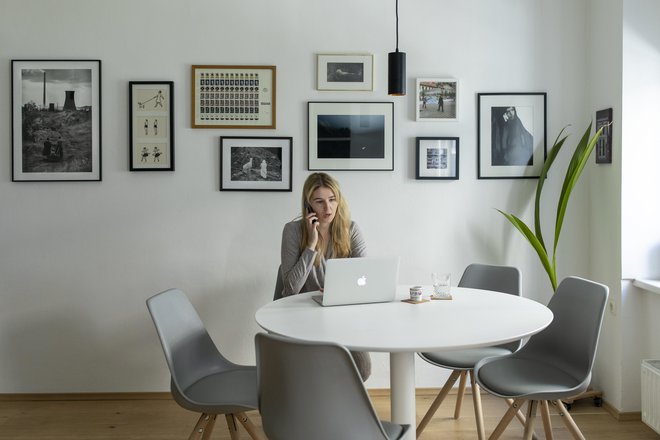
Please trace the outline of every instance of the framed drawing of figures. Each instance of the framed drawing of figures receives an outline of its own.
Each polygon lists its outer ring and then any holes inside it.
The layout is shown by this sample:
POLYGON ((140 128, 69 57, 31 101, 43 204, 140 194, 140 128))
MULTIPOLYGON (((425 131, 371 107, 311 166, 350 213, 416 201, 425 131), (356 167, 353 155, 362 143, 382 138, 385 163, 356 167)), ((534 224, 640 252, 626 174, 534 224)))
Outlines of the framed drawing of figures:
POLYGON ((539 178, 546 156, 546 93, 478 93, 478 179, 513 178, 539 178))
POLYGON ((256 128, 272 129, 276 128, 276 66, 244 66, 192 65, 192 128, 256 128))
POLYGON ((12 181, 101 181, 101 60, 12 60, 12 181))
POLYGON ((129 86, 129 121, 130 151, 129 158, 131 171, 174 171, 174 124, 173 81, 130 81, 129 86))
POLYGON ((220 140, 220 191, 292 191, 292 137, 240 137, 222 136, 220 140))
POLYGON ((394 124, 393 111, 394 106, 392 102, 308 102, 308 170, 386 170, 390 171, 394 169, 393 141, 393 128, 394 124))

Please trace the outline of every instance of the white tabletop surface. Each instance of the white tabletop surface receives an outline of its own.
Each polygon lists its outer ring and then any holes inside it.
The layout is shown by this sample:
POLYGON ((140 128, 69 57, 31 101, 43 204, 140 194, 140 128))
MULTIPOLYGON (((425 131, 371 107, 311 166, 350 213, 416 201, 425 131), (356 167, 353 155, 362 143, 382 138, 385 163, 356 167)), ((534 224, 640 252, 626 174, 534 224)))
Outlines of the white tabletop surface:
MULTIPOLYGON (((449 350, 490 345, 517 340, 535 333, 546 327, 554 317, 549 309, 536 301, 512 295, 483 290, 452 287, 453 300, 435 300, 419 304, 410 304, 399 301, 386 303, 322 307, 311 299, 312 293, 290 296, 268 304, 257 311, 256 320, 261 327, 270 332, 298 339, 335 342, 354 350, 378 352, 417 352, 449 350)), ((399 299, 407 299, 409 286, 398 286, 397 293, 399 299)), ((425 286, 425 293, 431 288, 425 286)))

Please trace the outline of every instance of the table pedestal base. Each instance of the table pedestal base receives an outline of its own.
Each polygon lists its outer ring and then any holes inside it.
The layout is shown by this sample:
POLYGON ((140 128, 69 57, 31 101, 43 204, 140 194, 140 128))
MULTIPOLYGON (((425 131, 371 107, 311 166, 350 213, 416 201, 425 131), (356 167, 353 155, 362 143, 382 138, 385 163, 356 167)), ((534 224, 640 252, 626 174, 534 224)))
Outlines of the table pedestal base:
POLYGON ((391 399, 391 421, 395 423, 404 424, 408 424, 412 427, 406 440, 411 440, 415 439, 416 418, 415 385, 415 366, 414 359, 415 353, 407 352, 398 352, 394 353, 390 353, 390 377, 391 399))

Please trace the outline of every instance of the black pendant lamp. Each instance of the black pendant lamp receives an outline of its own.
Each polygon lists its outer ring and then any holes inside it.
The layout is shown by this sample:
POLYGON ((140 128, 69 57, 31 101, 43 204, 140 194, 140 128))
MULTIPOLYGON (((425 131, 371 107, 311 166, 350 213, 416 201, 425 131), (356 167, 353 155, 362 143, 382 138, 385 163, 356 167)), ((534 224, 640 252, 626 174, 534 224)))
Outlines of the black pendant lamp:
POLYGON ((398 0, 396 0, 396 51, 388 53, 388 95, 401 96, 406 95, 406 55, 404 52, 400 52, 398 46, 398 0))

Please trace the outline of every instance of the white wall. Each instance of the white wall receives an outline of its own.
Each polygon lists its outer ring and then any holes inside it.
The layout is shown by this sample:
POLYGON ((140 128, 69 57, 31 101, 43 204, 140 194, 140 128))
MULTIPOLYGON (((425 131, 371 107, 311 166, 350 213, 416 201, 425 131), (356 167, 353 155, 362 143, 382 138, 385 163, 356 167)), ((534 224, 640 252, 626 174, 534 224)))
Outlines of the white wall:
MULTIPOLYGON (((386 96, 386 54, 394 49, 394 5, 377 0, 318 2, 299 0, 222 2, 205 0, 178 1, 0 0, 0 73, 5 84, 0 93, 0 129, 3 147, 0 151, 0 313, 0 393, 35 392, 153 391, 168 389, 167 371, 143 301, 150 295, 174 285, 188 292, 221 349, 236 362, 254 362, 252 337, 259 330, 252 317, 256 309, 271 300, 282 225, 296 215, 300 189, 306 174, 306 102, 312 100, 386 100, 395 102, 395 170, 391 172, 336 172, 351 205, 353 216, 365 232, 371 254, 401 254, 401 282, 426 283, 433 269, 451 270, 456 280, 467 264, 475 261, 520 266, 527 296, 546 302, 551 293, 547 278, 531 249, 493 208, 502 208, 530 219, 535 180, 476 180, 476 92, 548 92, 548 143, 566 124, 572 124, 571 148, 593 114, 587 102, 587 13, 584 1, 562 0, 473 0, 467 1, 411 0, 400 4, 400 49, 408 54, 409 95, 401 99, 386 96), (31 58, 102 59, 103 181, 98 183, 12 183, 10 171, 11 130, 9 73, 11 60, 31 58), (190 66, 194 64, 272 64, 277 66, 277 129, 268 131, 190 129, 190 66), (174 80, 176 102, 176 171, 172 173, 128 172, 127 82, 131 80, 174 80), (218 192, 218 136, 233 135, 294 136, 293 193, 218 192), (355 93, 315 91, 315 54, 321 52, 365 52, 375 54, 375 91, 355 93), (460 122, 424 123, 414 121, 413 79, 422 76, 454 77, 460 80, 460 122), (419 136, 460 136, 460 181, 451 182, 421 182, 414 180, 414 137, 419 136)), ((589 274, 587 185, 579 188, 570 206, 560 246, 559 276, 589 274)), ((549 176, 544 211, 548 238, 553 228, 554 206, 563 172, 549 176)), ((418 361, 418 386, 439 386, 444 375, 418 361)), ((369 387, 388 387, 388 366, 384 356, 378 356, 369 387)), ((567 153, 555 166, 567 163, 567 153)))

